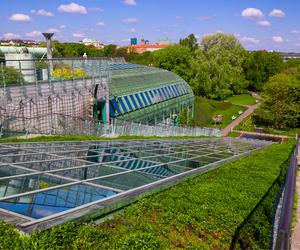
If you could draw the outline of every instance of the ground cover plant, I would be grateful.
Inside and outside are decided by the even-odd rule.
[[[233,245],[235,249],[265,249],[270,240],[271,232],[269,218],[278,193],[272,191],[275,183],[283,179],[294,140],[286,144],[277,144],[230,163],[225,164],[216,170],[201,175],[183,182],[166,190],[140,200],[115,217],[95,227],[89,224],[76,225],[72,223],[68,223],[43,232],[36,233],[30,236],[19,235],[11,226],[0,222],[0,249],[229,249]],[[242,232],[247,225],[247,233]],[[239,244],[234,244],[236,238]],[[254,221],[259,224],[250,223]]]
[[[235,95],[226,99],[226,101],[227,101],[233,104],[238,105],[252,105],[256,104],[256,99],[250,95],[246,94],[243,94],[239,95]]]
[[[204,98],[200,97],[196,97],[195,103],[194,120],[194,125],[196,126],[217,127],[219,128],[224,127],[232,122],[232,116],[238,116],[239,111],[245,111],[246,108],[242,106],[233,104],[229,102],[211,100]],[[222,123],[215,125],[213,122],[212,117],[215,115],[223,115],[224,117],[222,121]]]

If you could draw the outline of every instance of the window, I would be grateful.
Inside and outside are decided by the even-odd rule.
[[[149,92],[148,91],[144,93],[147,99],[149,104],[152,104],[152,101],[149,94],[148,95]]]
[[[127,96],[122,97],[124,98],[128,108],[129,108],[129,111],[133,111],[134,110]]]
[[[129,95],[131,101],[135,109],[138,109],[139,108],[133,96],[134,95]]]
[[[171,97],[171,96],[169,92],[169,89],[166,87],[164,87],[165,92],[169,100]]]
[[[161,100],[164,100],[165,99],[163,95],[161,90],[159,89],[157,89],[158,92]]]
[[[180,95],[176,86],[177,85],[173,85],[172,88],[176,95],[177,96],[179,96]]]
[[[164,99],[164,100],[168,99],[168,97],[164,89],[165,88],[161,88],[161,91],[163,95]]]
[[[149,91],[151,98],[154,98],[153,90],[151,90]]]
[[[123,113],[124,113],[128,112],[126,107],[121,97],[119,97],[118,100],[123,111]]]
[[[134,95],[136,98],[140,107],[141,108],[145,106],[145,104],[144,106],[138,94],[134,94]]]
[[[110,100],[109,107],[109,111],[110,117],[115,117],[115,112],[111,102]]]
[[[172,86],[168,86],[169,92],[171,96],[171,97],[175,97],[175,94],[171,87]]]
[[[149,105],[143,93],[140,93],[140,95],[142,98],[142,99],[146,106],[148,106]]]
[[[118,103],[117,103],[115,98],[113,98],[110,102],[112,107],[115,112],[115,113],[120,114],[121,112],[121,110],[119,108]]]
[[[179,95],[182,95],[182,93],[183,95],[182,90],[180,85],[176,85],[177,90],[178,88]]]

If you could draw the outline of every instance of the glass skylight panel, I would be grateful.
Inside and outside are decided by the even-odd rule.
[[[156,188],[175,180],[180,174],[189,175],[202,172],[213,167],[221,161],[270,144],[270,142],[244,140],[233,138],[228,139],[220,138],[203,138],[201,139],[156,140],[85,141],[23,143],[4,143],[0,145],[2,158],[0,154],[0,207],[3,214],[7,213],[7,219],[14,215],[19,227],[31,231],[34,227],[44,229],[51,218],[51,225],[59,224],[66,221],[84,216],[90,220],[102,209],[107,213],[108,206],[116,207],[117,203],[126,204],[126,199],[136,199],[135,196]],[[4,162],[6,157],[11,163]]]

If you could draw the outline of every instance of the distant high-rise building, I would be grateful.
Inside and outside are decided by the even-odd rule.
[[[137,45],[137,38],[131,38],[131,45]]]

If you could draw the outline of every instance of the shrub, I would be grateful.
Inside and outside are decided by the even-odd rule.
[[[3,68],[4,74],[4,82],[3,80],[3,76],[2,67],[0,67],[0,84],[7,84],[23,82],[23,80],[22,76],[19,71],[12,67],[5,67]]]
[[[87,77],[88,75],[88,73],[81,68],[75,69],[74,69],[72,73],[72,68],[68,65],[56,65],[52,74],[53,77],[68,79],[76,78],[80,78]]]

